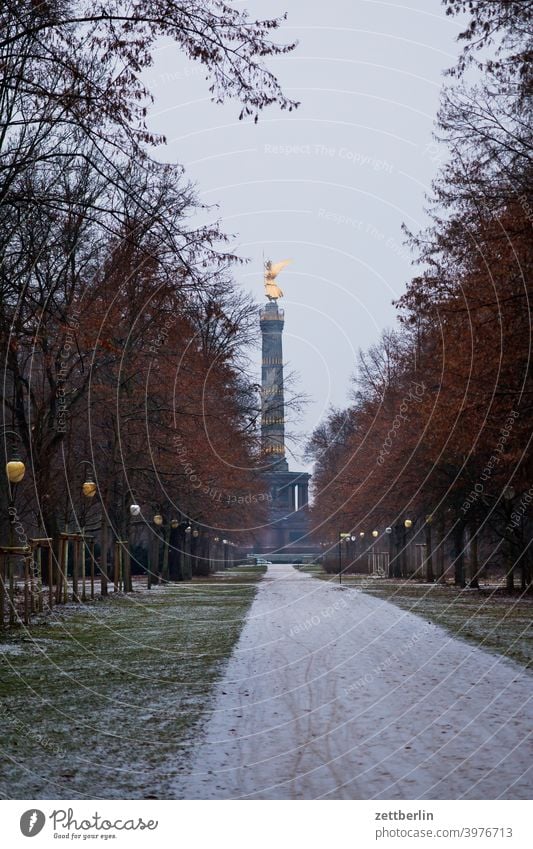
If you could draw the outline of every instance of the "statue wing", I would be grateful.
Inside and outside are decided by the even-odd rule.
[[[271,265],[268,274],[271,280],[275,279],[280,272],[289,264],[293,261],[291,259],[287,259]]]

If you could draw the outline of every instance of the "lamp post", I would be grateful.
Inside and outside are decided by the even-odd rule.
[[[198,542],[200,534],[198,528],[194,527],[192,530],[190,537],[191,545],[191,573],[193,570],[197,575],[199,574],[198,557]],[[194,565],[194,571],[193,569],[193,563]]]
[[[403,546],[404,551],[405,577],[408,577],[409,573],[410,566],[409,549],[409,532],[413,525],[413,521],[409,518],[405,518],[404,523]]]
[[[162,514],[156,513],[152,519],[156,528],[162,531],[163,546],[163,556],[161,574],[161,581],[165,583],[169,582],[169,547],[171,530],[176,530],[179,526],[179,520],[175,518],[166,523]],[[157,574],[157,582],[159,579],[159,541],[160,537],[158,533],[157,537],[155,563],[156,570],[149,570],[149,579],[152,573]]]
[[[5,467],[6,474],[9,485],[9,503],[10,511],[14,508],[16,485],[22,481],[24,477],[26,469],[19,452],[14,446],[11,446],[11,451],[5,453],[8,457]],[[20,436],[14,431],[4,430],[4,434],[9,433],[13,435],[20,440]],[[12,517],[12,512],[10,512],[10,518]]]
[[[218,571],[218,553],[220,538],[217,536],[215,536],[213,541],[214,543],[214,556],[215,570],[213,571]]]
[[[82,460],[78,465],[84,465],[88,467],[82,486],[83,501],[82,501],[80,529],[81,535],[81,562],[82,584],[82,591],[81,600],[86,602],[86,547],[85,536],[86,514],[86,506],[95,497],[97,490],[97,485],[94,479],[94,470],[91,461]],[[94,596],[94,578],[91,577],[91,598]],[[91,568],[91,576],[93,575],[93,565]],[[73,575],[73,590],[74,588],[74,573]],[[77,547],[77,542],[73,544]],[[73,593],[74,597],[77,594]],[[75,567],[73,566],[73,572]]]
[[[338,537],[338,562],[339,584],[343,583],[342,582],[342,541],[348,543],[351,537],[350,533],[343,532],[339,532]]]
[[[17,449],[12,444],[9,454],[6,450],[7,461],[5,468],[8,484],[8,510],[9,532],[9,549],[13,548],[14,538],[14,526],[17,520],[15,506],[16,487],[23,480],[25,473],[25,466]],[[15,622],[15,592],[13,562],[8,554],[7,566],[9,589],[9,625],[13,626]],[[4,557],[2,566],[0,602],[1,606],[1,620],[3,624],[4,599],[5,593],[5,562]],[[8,433],[20,440],[19,434],[12,430],[4,429],[4,436]]]
[[[433,562],[432,539],[432,529],[433,515],[429,513],[425,518],[425,531],[426,553],[426,580],[432,584],[434,581]]]
[[[160,538],[159,533],[156,533],[153,547],[154,551],[153,564],[151,563],[148,571],[148,575],[150,586],[151,588],[152,582],[159,584],[160,577],[159,572],[159,542]],[[156,513],[153,517],[153,522],[157,532],[163,525],[163,517],[160,513]]]
[[[372,537],[373,539],[371,548],[372,572],[373,575],[380,574],[379,555],[375,550],[375,542],[379,536],[379,532],[376,528],[372,532]]]
[[[364,551],[365,532],[360,530],[359,535],[359,551],[358,558],[361,563],[363,563]]]
[[[514,555],[512,543],[508,541],[506,546],[507,550],[506,588],[508,592],[512,593],[514,590]],[[512,511],[512,502],[516,494],[514,487],[511,485],[506,485],[503,491],[505,518],[507,526],[511,523],[510,522]]]
[[[185,534],[184,558],[185,566],[185,578],[188,580],[192,579],[192,527],[189,522],[184,530]]]
[[[349,539],[350,545],[350,552],[351,562],[354,568],[354,572],[358,571],[356,568],[357,552],[357,539],[356,534],[352,532]]]
[[[388,536],[389,544],[389,557],[388,572],[387,577],[390,578],[394,576],[393,568],[394,556],[394,549],[393,528],[389,525],[385,530],[386,535]]]
[[[131,552],[132,544],[131,540],[132,534],[132,530],[131,521],[130,521],[128,530],[126,546],[124,550],[125,561],[124,578],[124,588],[125,592],[131,592],[133,588],[132,583],[131,558]],[[141,506],[133,500],[129,507],[129,512],[130,520],[137,519],[141,514]]]
[[[162,575],[162,583],[168,583],[169,579],[169,552],[170,534],[173,522],[177,521],[173,519],[164,524],[163,529],[163,541],[164,545],[163,552]],[[177,523],[173,526],[176,527]]]

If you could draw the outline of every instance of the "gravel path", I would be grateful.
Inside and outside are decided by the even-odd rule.
[[[271,566],[261,584],[224,677],[217,686],[215,706],[199,742],[189,775],[184,775],[174,789],[177,798],[336,799],[378,798],[390,799],[528,798],[533,775],[531,737],[532,675],[513,662],[456,639],[438,627],[387,602],[329,582],[315,580],[287,565]]]

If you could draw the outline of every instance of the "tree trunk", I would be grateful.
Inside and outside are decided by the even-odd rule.
[[[191,545],[190,535],[187,535],[185,538],[183,550],[183,580],[187,581],[192,579],[192,568]]]
[[[131,556],[129,538],[128,543],[124,547],[123,560],[124,558],[124,592],[132,592],[132,585],[131,562]]]
[[[463,538],[464,540],[464,525],[460,522],[456,522],[453,532],[454,550],[454,579],[455,585],[463,587],[465,586],[464,553]]]
[[[432,539],[432,530],[431,523],[426,521],[425,530],[426,556],[426,581],[430,583],[434,582],[433,562]]]
[[[444,583],[445,579],[445,529],[444,520],[440,520],[437,528],[438,538],[438,545],[436,549],[436,578],[439,583]]]
[[[162,583],[168,583],[169,579],[169,548],[170,534],[170,530],[167,526],[164,531],[163,550],[162,577]]]
[[[392,565],[392,576],[395,578],[401,578],[401,561],[400,556],[399,535],[399,531],[397,527],[393,527],[391,537]]]
[[[472,588],[479,589],[479,572],[478,549],[478,529],[476,524],[471,525],[470,538],[470,565],[469,573],[470,571],[468,587]]]
[[[401,538],[401,554],[400,563],[401,573],[401,577],[408,578],[409,576],[409,561],[408,538],[407,531],[402,525]]]
[[[52,539],[52,547],[48,556],[52,556],[52,581],[57,587],[59,574],[60,542],[59,535],[60,531],[57,513],[55,509],[48,498],[43,497],[41,503],[43,530],[43,536],[48,537]]]
[[[508,545],[506,557],[507,562],[506,575],[506,587],[507,591],[511,593],[514,592],[514,560],[513,551],[511,545]]]
[[[521,586],[522,592],[530,593],[533,589],[532,581],[531,558],[531,551],[528,550],[523,552],[521,567]]]
[[[169,539],[168,568],[170,581],[177,581],[180,579],[179,548],[179,528],[171,528]]]

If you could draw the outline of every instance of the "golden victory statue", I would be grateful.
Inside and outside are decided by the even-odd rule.
[[[265,262],[265,270],[264,281],[266,296],[271,302],[283,297],[283,292],[274,281],[278,275],[292,260],[288,259],[274,264],[269,260]]]

